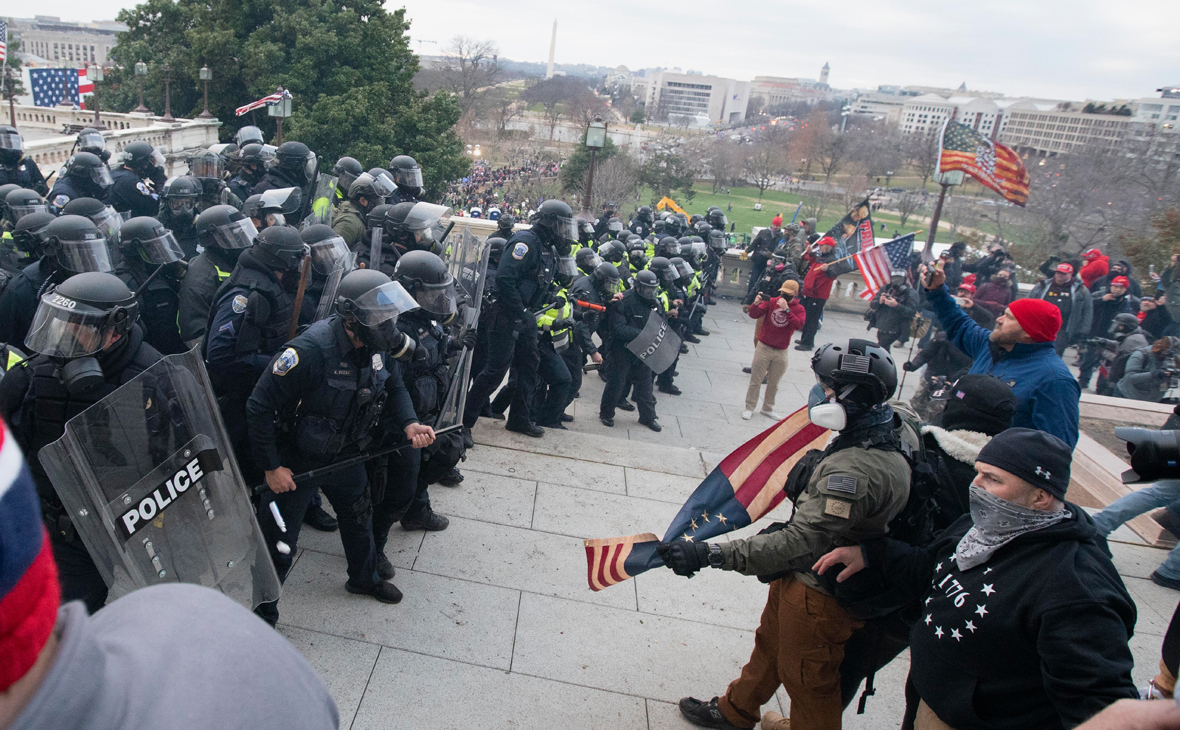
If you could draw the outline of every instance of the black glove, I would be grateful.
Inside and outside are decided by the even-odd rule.
[[[672,569],[675,574],[691,578],[697,571],[708,565],[709,544],[705,542],[696,543],[679,540],[672,542],[661,542],[657,547],[657,552],[668,567]]]
[[[473,351],[477,342],[477,329],[473,327],[474,328],[468,328],[464,333],[461,339],[461,344],[470,351]]]
[[[917,370],[919,368],[911,361],[907,361],[902,366],[903,370],[907,372],[912,372]]]

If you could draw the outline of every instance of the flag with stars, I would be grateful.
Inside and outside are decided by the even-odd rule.
[[[70,68],[30,68],[29,73],[34,105],[42,107],[53,107],[62,101],[63,95],[63,86],[68,85],[68,101],[79,106],[78,81],[78,70]]]
[[[791,469],[809,450],[824,447],[831,432],[810,422],[804,406],[744,444],[721,461],[694,491],[666,531],[663,541],[683,540],[690,542],[706,540],[752,524],[785,499],[784,484]],[[597,591],[664,564],[655,549],[661,540],[652,532],[624,537],[585,540],[589,587]]]
[[[7,45],[8,27],[6,22],[0,20],[0,64],[6,64],[7,52]]]
[[[1028,198],[1030,177],[1020,157],[1011,149],[986,137],[969,126],[952,121],[948,118],[940,134],[940,153],[938,165],[938,172],[962,171],[999,194],[1012,203],[1024,207]]]
[[[912,253],[916,234],[911,233],[880,245],[864,249],[853,256],[864,278],[865,288],[859,295],[861,299],[871,299],[883,287],[889,284],[892,271],[908,271],[910,257]]]

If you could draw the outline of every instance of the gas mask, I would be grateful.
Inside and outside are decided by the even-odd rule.
[[[808,399],[808,417],[813,424],[834,431],[841,431],[847,426],[847,414],[843,405],[838,403],[835,396],[829,396],[822,384],[816,383],[809,392]]]
[[[368,347],[373,350],[386,352],[394,359],[401,361],[410,361],[413,357],[416,347],[416,342],[397,328],[395,319],[389,319],[371,327],[355,324],[357,337]]]
[[[101,365],[96,357],[90,356],[66,361],[58,367],[58,377],[66,387],[71,396],[77,397],[85,394],[104,383],[105,377]]]

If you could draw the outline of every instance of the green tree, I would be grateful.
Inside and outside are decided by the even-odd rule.
[[[271,93],[280,85],[293,94],[293,116],[285,123],[285,138],[304,141],[330,164],[347,153],[369,166],[385,165],[394,154],[413,154],[423,167],[428,196],[437,196],[447,181],[462,175],[469,168],[453,126],[459,119],[458,106],[450,95],[414,91],[412,80],[419,63],[409,46],[408,25],[402,9],[387,13],[380,0],[350,0],[347,4],[317,0],[149,0],[117,15],[129,27],[110,54],[117,66],[104,85],[104,107],[127,112],[138,103],[134,64],[142,59],[150,68],[144,80],[144,101],[155,113],[163,112],[164,64],[171,68],[171,109],[176,116],[195,116],[204,107],[198,69],[206,64],[214,74],[209,86],[209,110],[224,122],[219,134],[226,141],[243,125],[255,124],[272,136],[276,125],[264,108],[236,118],[235,108]]]
[[[561,168],[559,175],[562,191],[566,193],[583,188],[590,163],[590,149],[585,144],[585,134],[582,141],[577,147],[574,152]],[[607,160],[616,156],[618,148],[607,135],[604,147],[595,154],[596,165],[600,165]]]
[[[629,121],[634,124],[641,124],[645,123],[645,116],[643,108],[637,108],[630,114]]]
[[[7,69],[4,70],[14,82],[12,93],[16,96],[22,96],[25,92],[22,80],[22,65],[21,60],[17,52],[21,47],[20,41],[16,40],[9,40],[7,48]],[[6,81],[0,76],[0,83],[4,84],[2,88],[3,92],[3,98],[6,102],[9,97],[9,92]]]
[[[650,188],[659,196],[671,196],[673,190],[691,190],[694,180],[694,172],[692,164],[683,157],[671,150],[659,150],[649,155],[640,171],[640,183]]]

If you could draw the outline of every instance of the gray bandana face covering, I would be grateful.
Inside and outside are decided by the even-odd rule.
[[[1066,518],[1069,513],[1065,510],[1049,512],[1024,507],[993,495],[972,483],[969,489],[970,495],[970,509],[973,525],[956,547],[955,558],[959,570],[967,570],[987,562],[995,551],[1020,535],[1050,526]]]

